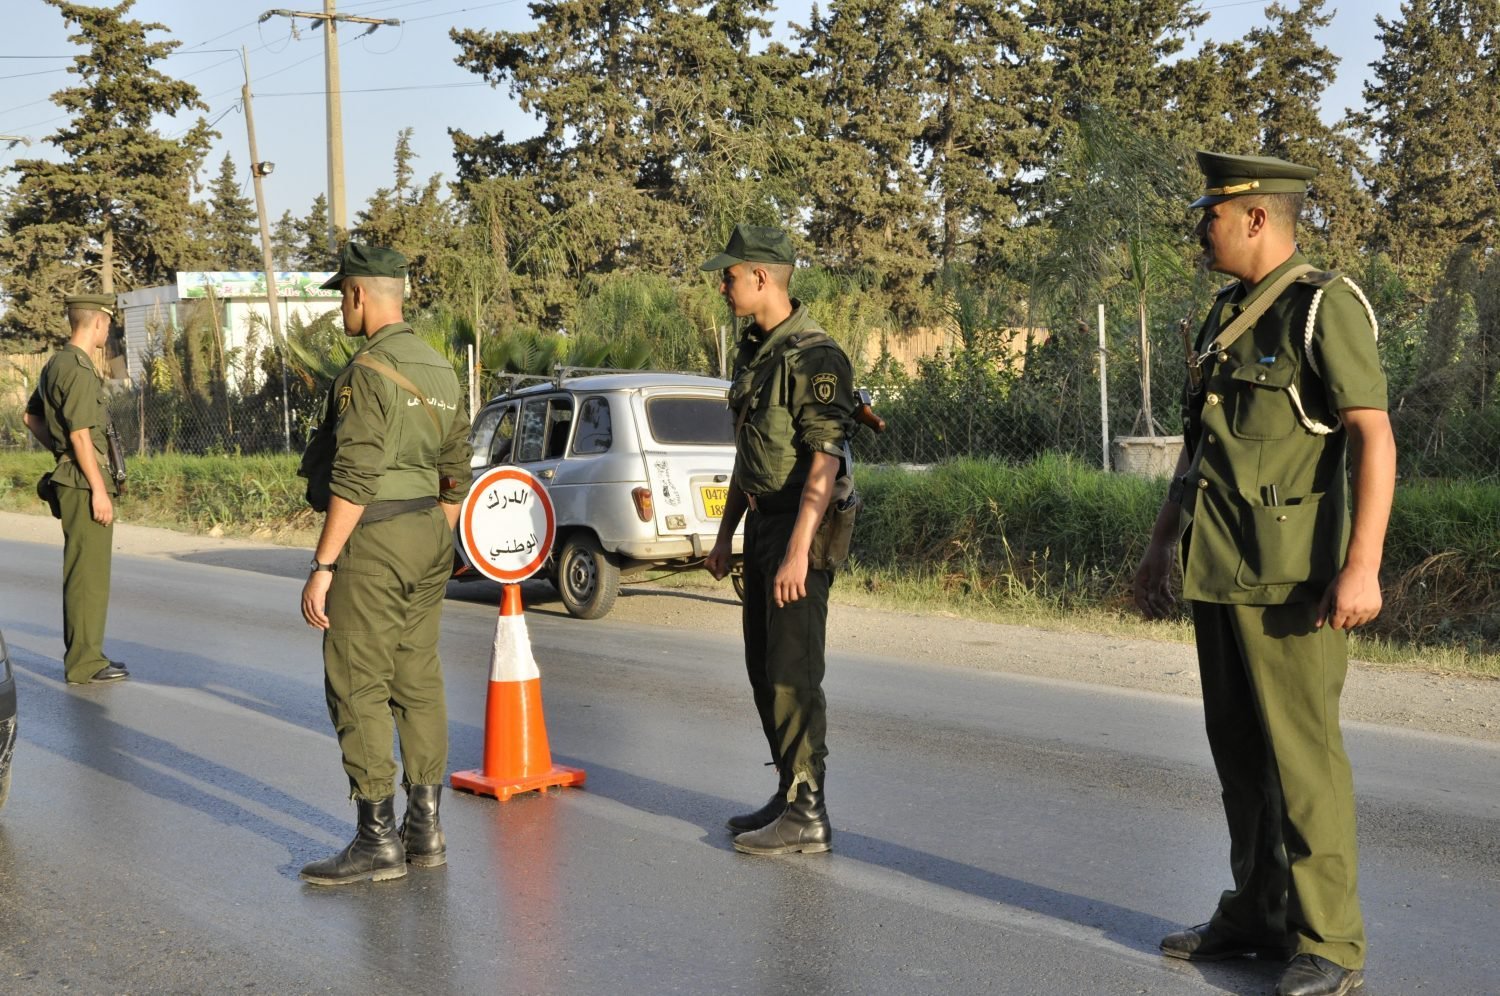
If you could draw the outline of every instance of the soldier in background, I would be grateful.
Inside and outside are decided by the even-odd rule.
[[[305,622],[323,631],[326,697],[357,812],[357,835],[342,852],[303,867],[300,878],[321,886],[404,877],[408,861],[421,868],[444,865],[447,851],[439,820],[441,784],[446,774],[448,739],[445,694],[438,648],[442,604],[452,565],[452,531],[469,484],[468,416],[453,367],[413,332],[401,316],[407,261],[394,250],[349,243],[338,271],[323,287],[341,289],[345,335],[365,340],[330,388],[323,419],[302,461],[310,505],[327,513],[300,602]],[[399,739],[407,801],[405,820],[398,830],[394,805],[396,765],[392,755],[393,729]]]
[[[92,357],[107,341],[117,305],[113,294],[78,294],[64,297],[71,334],[69,342],[49,359],[26,406],[25,423],[34,437],[57,458],[49,479],[55,498],[54,513],[60,516],[64,533],[63,600],[64,670],[68,684],[105,683],[128,678],[128,670],[105,656],[103,646],[110,593],[114,506],[117,483],[109,468],[106,444],[108,413],[104,384]],[[38,490],[45,490],[50,484],[45,480]]]
[[[729,571],[734,531],[745,514],[743,627],[747,670],[757,711],[779,776],[778,790],[761,809],[728,819],[737,851],[754,854],[829,851],[832,835],[825,802],[826,702],[823,691],[828,595],[836,564],[826,559],[827,542],[819,544],[838,485],[847,483],[846,444],[853,427],[852,369],[845,354],[788,291],[795,260],[789,239],[778,228],[737,225],[725,250],[701,267],[721,271],[721,291],[736,318],[753,318],[739,344],[728,402],[736,424],[736,462],[716,542],[704,565],[718,579]]]
[[[1198,153],[1208,190],[1192,207],[1204,209],[1196,231],[1209,268],[1234,278],[1218,295],[1191,354],[1184,403],[1185,447],[1134,583],[1136,603],[1148,617],[1162,617],[1172,609],[1171,568],[1180,541],[1184,595],[1192,607],[1210,746],[1223,790],[1233,881],[1208,922],[1164,937],[1160,949],[1170,957],[1207,962],[1249,956],[1291,959],[1275,991],[1278,996],[1341,996],[1362,985],[1366,944],[1357,891],[1357,857],[1352,774],[1341,736],[1339,704],[1347,667],[1347,632],[1375,618],[1382,604],[1378,573],[1394,488],[1395,445],[1387,413],[1387,387],[1376,348],[1375,319],[1361,291],[1345,277],[1313,268],[1295,247],[1295,228],[1313,170],[1278,158]]]

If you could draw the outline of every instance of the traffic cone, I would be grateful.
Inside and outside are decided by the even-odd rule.
[[[505,584],[493,644],[488,691],[482,771],[455,772],[449,781],[454,788],[494,797],[503,802],[517,793],[544,789],[551,786],[582,786],[587,774],[581,769],[553,765],[544,721],[539,672],[529,644],[519,584]]]

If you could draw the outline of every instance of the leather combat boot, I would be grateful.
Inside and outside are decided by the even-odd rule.
[[[406,861],[417,867],[437,867],[446,864],[446,850],[445,839],[439,820],[441,785],[409,785],[407,789],[407,807],[405,817],[398,833],[404,848]]]
[[[1166,935],[1160,942],[1160,950],[1165,956],[1192,961],[1209,962],[1252,957],[1286,962],[1294,952],[1294,946],[1283,938],[1277,941],[1259,940],[1229,935],[1205,923]]]
[[[787,809],[787,795],[790,789],[790,776],[783,774],[779,779],[777,792],[759,810],[730,817],[725,824],[728,829],[737,834],[760,829],[770,824]]]
[[[340,853],[307,865],[301,870],[300,879],[318,885],[344,885],[366,880],[382,881],[406,876],[407,870],[404,850],[396,829],[393,797],[377,801],[356,800],[358,825],[355,837]]]
[[[824,784],[815,789],[806,781],[797,784],[795,795],[783,813],[763,828],[739,834],[734,838],[733,845],[740,853],[770,855],[799,852],[816,853],[830,851],[833,832],[826,812]]]
[[[1364,979],[1363,971],[1347,969],[1329,960],[1313,954],[1304,953],[1296,956],[1285,971],[1275,990],[1275,996],[1343,996],[1363,986]]]

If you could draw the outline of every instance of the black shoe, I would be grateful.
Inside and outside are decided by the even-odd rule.
[[[121,680],[129,678],[129,672],[119,663],[111,661],[106,666],[95,673],[90,679],[90,683],[103,683]]]
[[[442,785],[409,785],[407,789],[407,806],[405,818],[399,830],[399,836],[405,851],[405,860],[416,867],[437,867],[446,864],[445,837],[438,818]]]
[[[787,809],[786,788],[782,788],[759,809],[753,812],[732,816],[726,822],[725,826],[736,834],[757,830],[769,825]]]
[[[365,880],[382,881],[402,877],[407,874],[405,854],[400,837],[396,830],[393,797],[377,801],[357,800],[358,826],[354,839],[337,855],[306,865],[299,874],[302,880],[319,885],[343,885]]]
[[[1162,939],[1159,946],[1165,956],[1192,961],[1212,962],[1253,956],[1262,959],[1286,960],[1293,953],[1289,945],[1239,938],[1214,929],[1206,923],[1169,934]]]
[[[1305,953],[1295,956],[1283,974],[1274,992],[1276,996],[1343,996],[1363,986],[1363,971],[1344,968],[1318,955]]]
[[[806,853],[829,852],[833,834],[826,810],[823,785],[815,789],[806,781],[798,783],[795,796],[780,815],[763,828],[739,834],[734,838],[733,845],[738,852],[750,854],[771,855],[799,852]]]

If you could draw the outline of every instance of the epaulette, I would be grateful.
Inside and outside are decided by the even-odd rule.
[[[1340,275],[1337,271],[1317,270],[1305,274],[1297,278],[1296,282],[1320,288],[1325,288],[1334,282],[1340,279]]]

